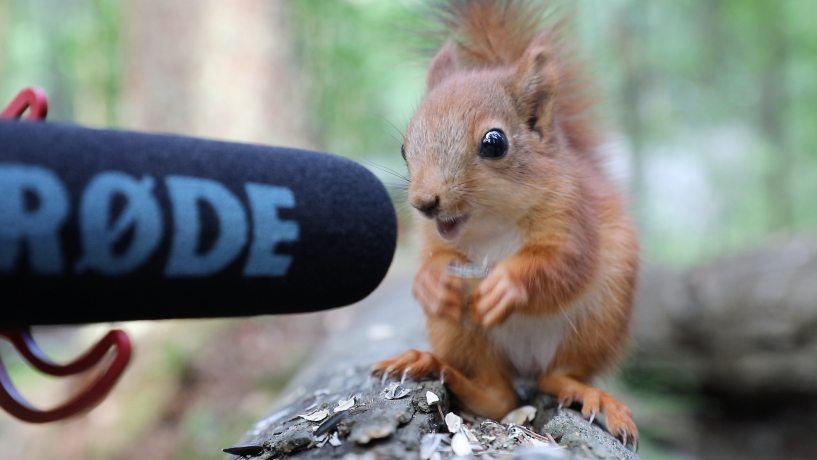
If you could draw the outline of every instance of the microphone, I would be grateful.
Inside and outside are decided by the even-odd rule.
[[[177,318],[197,318],[309,312],[348,305],[364,298],[381,283],[393,259],[397,235],[396,212],[385,188],[373,174],[355,162],[329,154],[286,148],[213,141],[179,136],[92,129],[62,124],[0,120],[0,327]]]

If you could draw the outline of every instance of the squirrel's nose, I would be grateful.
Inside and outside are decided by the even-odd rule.
[[[432,198],[428,197],[419,201],[412,203],[412,206],[417,209],[424,214],[427,218],[433,218],[439,209],[440,199],[438,195],[436,195]]]

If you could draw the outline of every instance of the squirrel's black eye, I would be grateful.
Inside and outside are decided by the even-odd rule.
[[[401,148],[401,154],[403,159],[406,160],[405,147],[405,145],[402,145]]]
[[[503,157],[507,153],[508,147],[508,143],[505,134],[500,130],[490,130],[483,136],[481,147],[479,154],[481,157],[489,159],[498,159]]]

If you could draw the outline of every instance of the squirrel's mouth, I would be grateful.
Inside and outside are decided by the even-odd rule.
[[[436,220],[438,232],[443,239],[450,241],[456,238],[459,234],[464,224],[468,219],[467,215],[459,216],[447,218],[442,218],[438,217]]]

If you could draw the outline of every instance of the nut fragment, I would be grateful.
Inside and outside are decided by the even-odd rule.
[[[316,422],[323,420],[328,416],[329,412],[326,410],[321,410],[308,414],[302,414],[298,416],[302,418],[309,421]]]
[[[334,412],[340,412],[349,409],[354,406],[355,402],[355,397],[353,396],[347,400],[341,400],[340,399],[339,404],[335,409],[334,407]]]
[[[449,433],[458,433],[459,429],[462,424],[462,418],[451,412],[450,412],[445,416],[445,420]]]
[[[455,454],[463,457],[472,454],[473,450],[471,444],[466,435],[461,432],[457,432],[454,436],[451,441],[451,447]]]
[[[341,445],[342,441],[340,440],[337,432],[334,432],[330,438],[329,437],[329,442],[331,445],[336,447]]]
[[[421,460],[425,460],[430,459],[437,450],[441,443],[443,438],[445,435],[433,433],[429,434],[425,434],[421,440],[420,445],[420,456]]]
[[[526,422],[534,419],[537,411],[535,407],[528,405],[526,405],[513,410],[506,415],[501,421],[502,424],[524,425]]]
[[[409,394],[411,390],[401,387],[399,383],[394,382],[390,382],[389,387],[384,389],[385,394],[385,398],[390,400],[397,399],[404,397]]]

